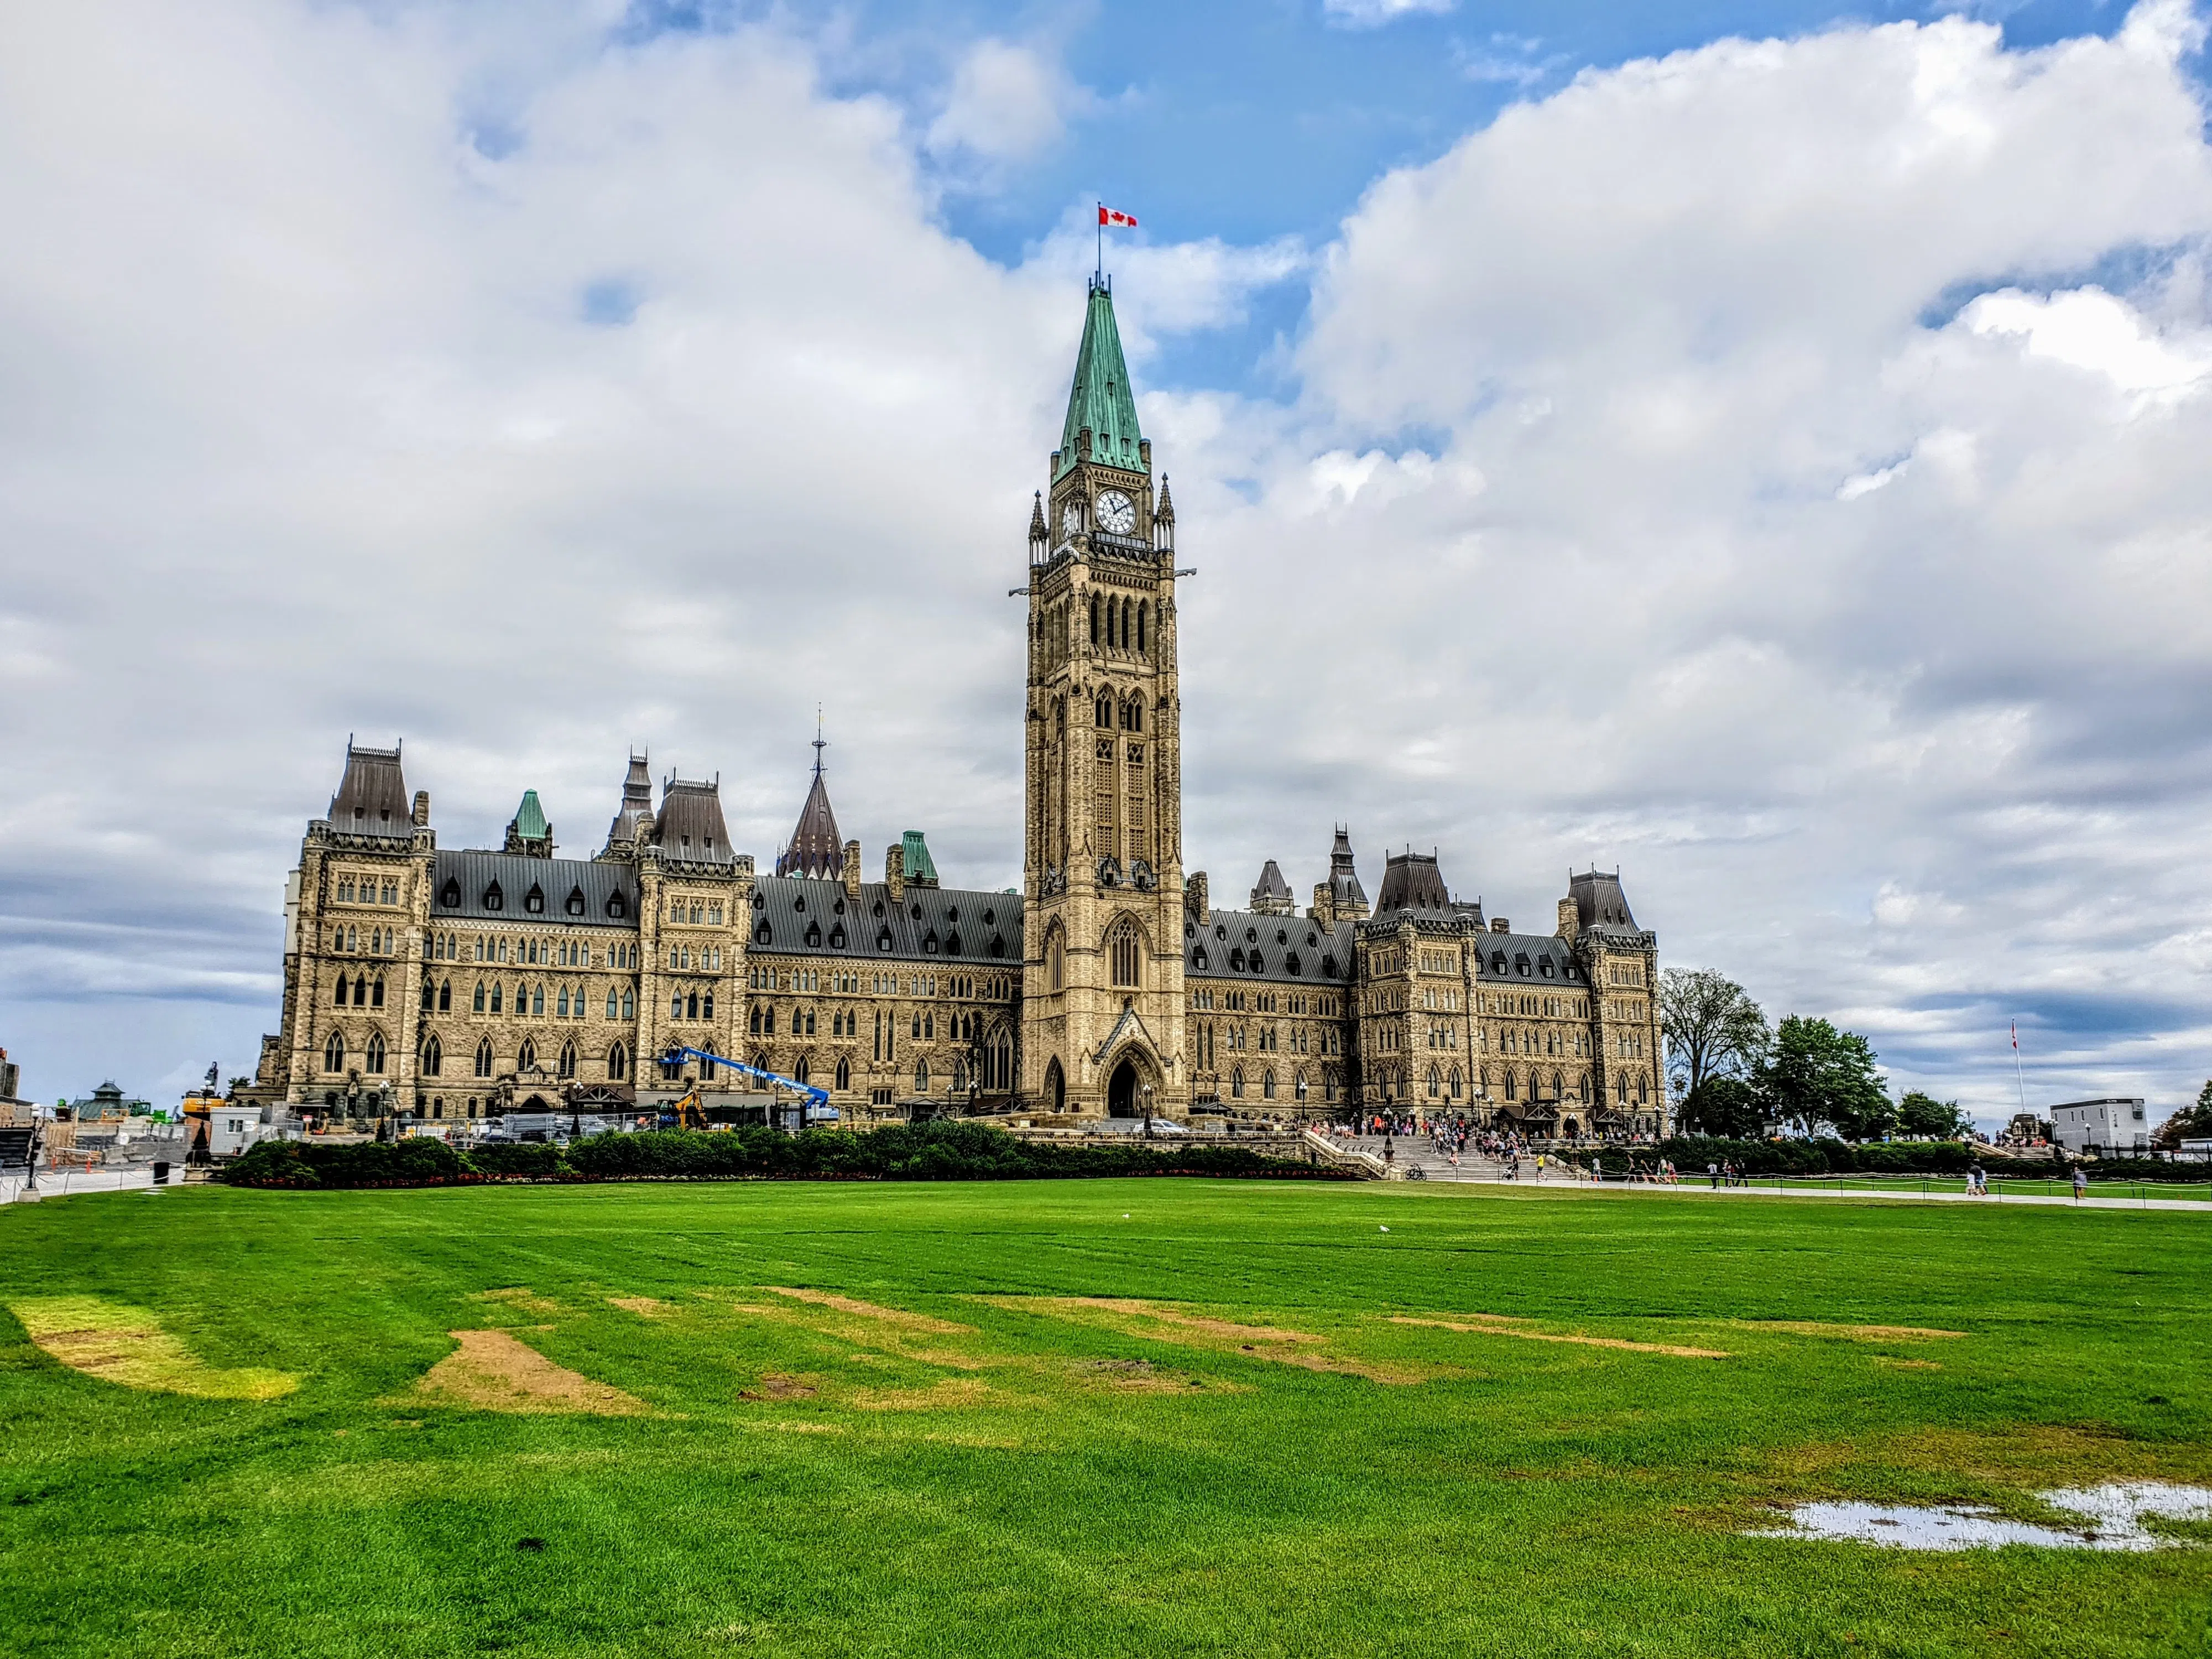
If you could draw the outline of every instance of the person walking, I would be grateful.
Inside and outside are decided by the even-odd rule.
[[[1720,1168],[1717,1163],[1709,1161],[1708,1172],[1710,1184],[1712,1188],[1717,1190],[1720,1186]]]
[[[2078,1201],[2086,1198],[2087,1183],[2085,1168],[2078,1164],[2074,1167],[2072,1173],[2072,1190],[2074,1198]]]

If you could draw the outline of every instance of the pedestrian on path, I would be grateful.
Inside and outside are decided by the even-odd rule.
[[[1713,1189],[1718,1189],[1720,1186],[1720,1171],[1718,1164],[1715,1162],[1709,1162],[1708,1168],[1709,1182]]]
[[[2076,1164],[2072,1172],[2072,1188],[2074,1198],[2077,1200],[2086,1198],[2087,1183],[2085,1168]]]

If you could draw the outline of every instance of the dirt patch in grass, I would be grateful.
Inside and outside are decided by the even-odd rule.
[[[1009,1297],[978,1298],[1000,1308],[1086,1322],[1100,1322],[1134,1338],[1237,1354],[1322,1373],[1353,1376],[1390,1386],[1419,1383],[1434,1374],[1431,1368],[1401,1363],[1379,1362],[1310,1352],[1294,1345],[1324,1342],[1322,1336],[1278,1327],[1240,1323],[1136,1298]]]
[[[1943,1369],[1940,1364],[1930,1360],[1885,1355],[1874,1356],[1875,1364],[1889,1369],[1932,1371],[1939,1371]]]
[[[1244,1386],[1202,1377],[1192,1373],[1157,1366],[1148,1360],[1134,1358],[1095,1358],[1073,1362],[1069,1369],[1079,1383],[1103,1387],[1115,1393],[1170,1395],[1203,1391],[1224,1394],[1250,1392]]]
[[[38,1347],[64,1365],[82,1373],[129,1388],[212,1399],[262,1401],[289,1395],[297,1388],[296,1376],[264,1368],[220,1369],[206,1365],[176,1337],[162,1329],[157,1317],[146,1310],[87,1296],[25,1299],[8,1305]]]
[[[651,1407],[634,1395],[554,1364],[504,1329],[450,1331],[459,1346],[454,1353],[440,1361],[415,1386],[422,1396],[484,1410],[514,1413],[555,1413],[619,1415],[647,1414]]]
[[[1680,1345],[1647,1342],[1624,1339],[1540,1331],[1529,1328],[1525,1322],[1500,1316],[1476,1315],[1468,1316],[1474,1322],[1392,1316],[1390,1322],[1400,1325],[1443,1329],[1462,1334],[1489,1335],[1684,1358],[1725,1359],[1735,1357],[1728,1352]]]
[[[926,1315],[883,1307],[877,1304],[817,1290],[764,1285],[771,1293],[907,1329],[937,1334],[973,1334],[975,1328]]]
[[[670,1310],[668,1304],[657,1298],[647,1297],[617,1297],[608,1298],[610,1305],[647,1318],[661,1317]]]
[[[771,1373],[762,1376],[757,1389],[740,1392],[738,1398],[748,1401],[780,1401],[813,1397],[819,1394],[819,1379],[798,1377],[779,1373]]]
[[[1738,1328],[1869,1342],[1961,1339],[1970,1334],[1950,1329],[1884,1325],[1858,1325],[1799,1321],[1732,1321]]]
[[[524,1312],[542,1316],[561,1312],[561,1306],[556,1301],[533,1293],[527,1286],[514,1286],[490,1290],[472,1294],[468,1299],[475,1302],[505,1305]]]

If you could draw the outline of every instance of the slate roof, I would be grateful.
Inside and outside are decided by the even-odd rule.
[[[670,856],[694,862],[731,864],[734,857],[720,805],[718,783],[671,779],[665,787],[661,809],[654,824],[653,841]]]
[[[950,967],[1003,968],[1019,972],[1022,961],[1023,902],[1020,895],[910,886],[895,904],[884,883],[863,883],[858,902],[848,898],[841,881],[777,876],[762,878],[756,885],[750,951],[802,955],[940,962]]]
[[[817,763],[810,788],[790,841],[775,862],[776,875],[835,878],[842,872],[843,842],[827,793],[822,769]]]
[[[1330,861],[1329,884],[1332,902],[1340,906],[1350,903],[1365,906],[1366,896],[1356,872],[1354,856],[1349,840],[1347,828],[1338,828],[1335,831]]]
[[[639,905],[634,869],[624,863],[538,857],[481,849],[436,852],[432,868],[431,923],[481,921],[610,927],[635,931]],[[527,906],[533,887],[542,895],[544,909],[533,913]],[[572,896],[580,896],[581,914],[570,910]],[[488,902],[494,884],[499,889],[497,908]]]
[[[1477,934],[1472,942],[1479,948],[1480,965],[1479,977],[1486,981],[1541,988],[1556,985],[1584,991],[1589,985],[1569,942],[1554,936],[1493,933]]]
[[[1355,924],[1346,920],[1328,927],[1310,918],[1216,909],[1205,925],[1187,919],[1183,945],[1186,973],[1197,978],[1344,985],[1352,971]]]
[[[1078,434],[1086,428],[1092,432],[1092,460],[1137,471],[1141,465],[1138,420],[1108,283],[1094,276],[1090,286],[1085,327],[1073,381],[1055,475],[1065,472],[1079,459]]]
[[[1638,932],[1620,880],[1619,872],[1601,872],[1594,870],[1570,876],[1570,896],[1577,905],[1579,927],[1584,931],[1611,928],[1628,932]]]
[[[1410,852],[1388,856],[1385,873],[1374,908],[1377,918],[1401,910],[1449,910],[1452,904],[1435,854],[1424,855]]]
[[[641,825],[649,828],[653,819],[652,787],[647,755],[631,754],[620,806],[609,830],[609,842],[637,840]]]
[[[1251,896],[1255,905],[1271,900],[1289,903],[1291,897],[1291,890],[1276,860],[1271,858],[1266,861],[1259,880],[1253,890]]]
[[[342,782],[331,804],[328,821],[335,831],[410,841],[413,830],[411,805],[404,783],[399,747],[388,750],[362,748],[349,741]]]

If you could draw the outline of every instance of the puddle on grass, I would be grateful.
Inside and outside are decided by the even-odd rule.
[[[2183,1521],[2212,1521],[2212,1489],[2152,1482],[2134,1482],[2041,1492],[2037,1496],[2048,1506],[2082,1518],[2078,1528],[2058,1528],[2007,1519],[1987,1509],[1972,1506],[1923,1507],[1850,1502],[1814,1502],[1794,1506],[1789,1528],[1764,1530],[1751,1535],[1861,1541],[1889,1547],[1925,1550],[1959,1550],[2014,1545],[2113,1552],[2142,1552],[2179,1546],[2185,1541],[2149,1531],[2142,1524],[2146,1516]]]

